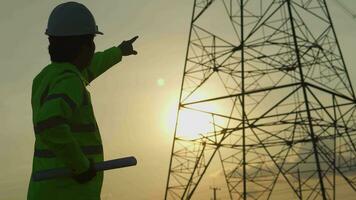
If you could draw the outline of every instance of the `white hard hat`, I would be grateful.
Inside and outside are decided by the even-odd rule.
[[[55,7],[49,17],[48,22],[47,28],[45,34],[51,36],[74,36],[91,34],[95,35],[96,34],[104,34],[98,31],[98,27],[95,22],[95,20],[89,9],[82,4],[75,2],[66,2]]]

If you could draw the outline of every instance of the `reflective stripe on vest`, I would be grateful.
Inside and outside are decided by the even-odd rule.
[[[66,124],[66,119],[65,119],[62,117],[56,116],[37,123],[34,128],[36,134],[37,134],[47,129],[48,129],[64,124]]]
[[[95,145],[91,146],[87,146],[81,147],[82,151],[85,155],[90,155],[101,154],[103,153],[103,149],[102,145]],[[53,152],[49,150],[45,150],[35,149],[34,154],[35,157],[44,158],[53,158],[57,156],[53,153]]]
[[[69,126],[71,131],[74,132],[94,132],[97,130],[95,124],[93,123],[70,123],[65,119],[61,117],[57,116],[55,116],[43,121],[37,123],[34,128],[36,134],[38,134],[42,132],[47,129],[48,129],[61,125],[65,124]]]
[[[52,94],[47,96],[44,101],[45,102],[55,99],[58,99],[59,98],[64,100],[73,111],[76,107],[76,103],[69,97],[65,94],[60,93],[58,94]]]

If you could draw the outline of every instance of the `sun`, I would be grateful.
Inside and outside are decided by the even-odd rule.
[[[170,103],[169,107],[168,112],[165,113],[165,118],[164,123],[169,132],[173,134],[176,127],[176,137],[184,139],[196,139],[214,131],[214,121],[211,112],[215,112],[218,110],[217,106],[211,105],[195,105],[188,108],[182,107],[178,109],[178,104]],[[177,127],[175,126],[177,121]]]
[[[180,137],[184,139],[195,139],[201,137],[201,136],[213,131],[213,120],[211,115],[209,114],[194,110],[185,108],[183,108],[179,110],[178,123],[176,134],[177,137]]]

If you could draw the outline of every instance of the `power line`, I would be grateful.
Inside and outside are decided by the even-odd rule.
[[[348,7],[338,0],[334,0],[345,12],[346,13],[351,16],[355,21],[356,19],[356,14],[353,13]]]

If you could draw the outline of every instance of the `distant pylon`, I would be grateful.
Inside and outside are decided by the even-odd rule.
[[[232,199],[336,199],[338,190],[341,186],[356,194],[356,101],[355,96],[325,0],[195,0],[193,9],[176,125],[166,188],[165,199],[203,199],[202,194],[196,191],[209,185],[209,177],[222,178],[226,187],[219,186],[222,190],[218,193]],[[213,175],[209,174],[209,169],[215,170]],[[220,172],[215,173],[218,168]]]
[[[213,190],[213,196],[212,200],[217,200],[217,191],[221,189],[216,187],[212,187],[209,189]]]

